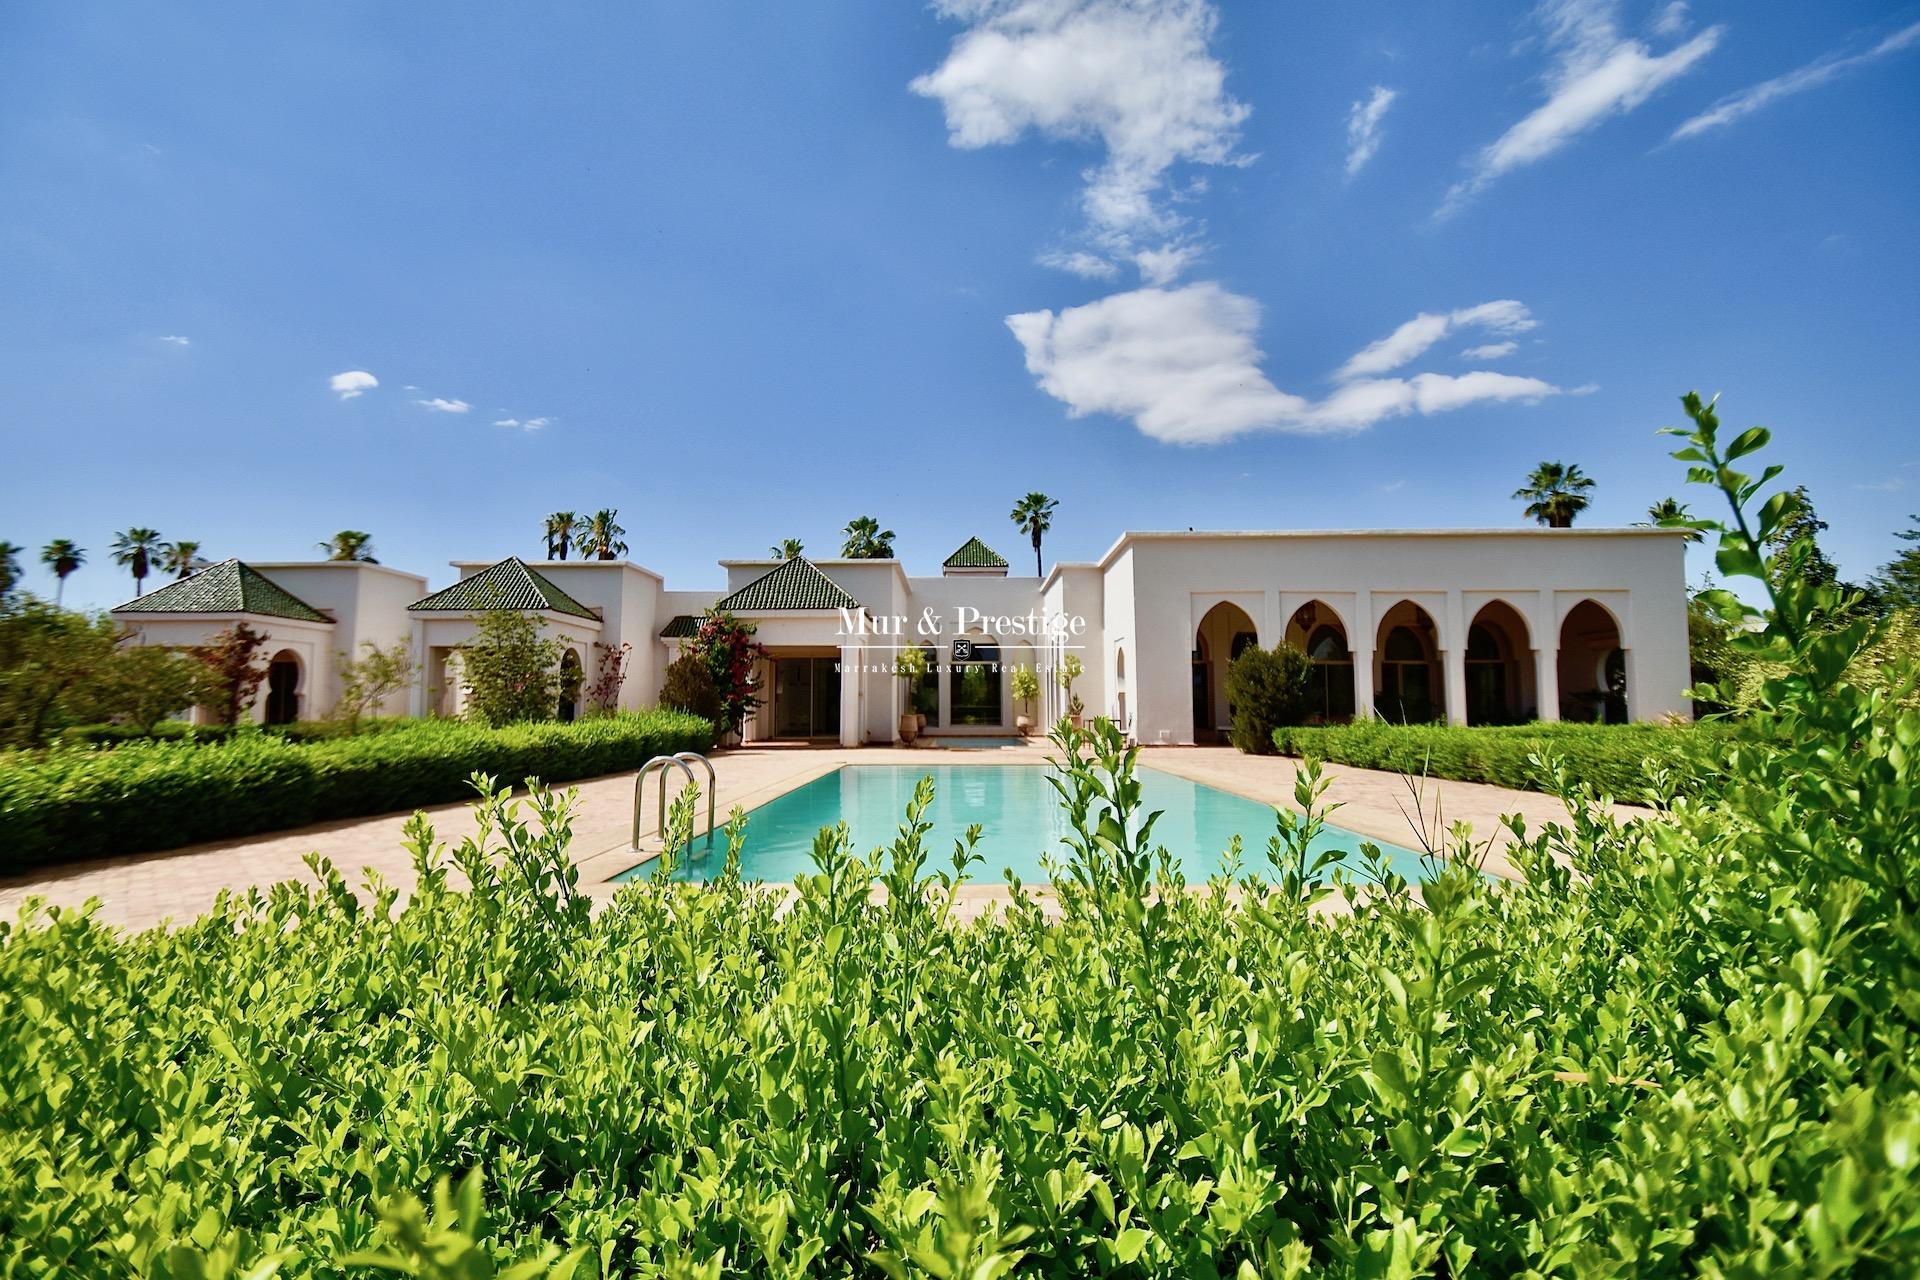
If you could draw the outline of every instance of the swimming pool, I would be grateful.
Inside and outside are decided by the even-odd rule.
[[[1044,765],[846,765],[749,811],[741,871],[749,879],[780,883],[813,871],[810,854],[817,831],[845,820],[852,834],[854,851],[864,856],[894,839],[918,779],[931,774],[936,788],[926,846],[928,874],[948,866],[955,841],[975,822],[983,828],[978,850],[986,859],[971,870],[976,883],[1005,883],[1009,869],[1025,883],[1048,879],[1039,859],[1043,849],[1064,860],[1066,820]],[[1236,833],[1243,838],[1242,874],[1271,877],[1265,843],[1277,830],[1271,807],[1169,773],[1139,768],[1144,812],[1163,811],[1152,840],[1172,852],[1190,882],[1199,882],[1221,870],[1221,858]],[[724,832],[706,856],[702,838],[678,875],[696,881],[719,874],[725,854]],[[1419,880],[1419,855],[1408,849],[1375,840],[1399,875]],[[1357,850],[1364,836],[1329,825],[1314,848]],[[647,861],[617,878],[640,878],[652,873]]]

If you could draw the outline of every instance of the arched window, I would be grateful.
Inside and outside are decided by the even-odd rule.
[[[555,718],[562,722],[572,722],[578,717],[579,701],[584,681],[581,661],[578,652],[570,648],[563,653],[559,667],[558,694]]]
[[[1390,720],[1405,722],[1422,722],[1434,718],[1436,707],[1433,691],[1433,675],[1428,652],[1419,635],[1409,626],[1396,626],[1389,632],[1382,650],[1381,671],[1382,692],[1377,707],[1381,715]]]
[[[1470,628],[1465,658],[1469,661],[1499,662],[1503,660],[1503,654],[1498,639],[1487,627],[1476,624]]]
[[[1351,662],[1351,654],[1342,631],[1333,625],[1322,625],[1310,637],[1307,650],[1309,655],[1316,663]]]
[[[1248,631],[1234,633],[1230,647],[1230,661],[1239,657],[1248,649],[1257,646],[1258,642],[1257,633]]]
[[[1388,635],[1383,651],[1383,659],[1391,663],[1416,662],[1424,665],[1428,660],[1425,648],[1417,634],[1410,627],[1400,626],[1393,629]]]
[[[1355,698],[1352,657],[1343,632],[1337,625],[1323,624],[1315,629],[1308,640],[1307,653],[1312,662],[1309,686],[1310,705],[1322,721],[1329,722],[1351,719],[1353,713]]]

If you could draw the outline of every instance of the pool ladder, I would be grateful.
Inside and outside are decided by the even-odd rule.
[[[660,778],[656,832],[662,837],[664,847],[667,804],[667,770],[676,767],[685,774],[689,785],[699,785],[689,762],[697,762],[704,767],[707,775],[708,822],[705,851],[711,852],[715,831],[717,776],[711,761],[702,754],[690,750],[668,755],[658,755],[647,761],[637,775],[635,787],[631,847],[636,852],[640,849],[644,792],[645,783],[650,775],[658,773]]]

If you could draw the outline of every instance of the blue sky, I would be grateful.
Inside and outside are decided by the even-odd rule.
[[[1509,494],[1540,459],[1575,460],[1599,481],[1590,523],[1627,523],[1681,484],[1658,438],[1685,389],[1721,390],[1730,422],[1771,424],[1792,477],[1811,486],[1844,571],[1870,573],[1920,502],[1920,149],[1920,5],[1194,3],[1190,0],[948,0],[947,4],[375,5],[12,5],[0,17],[0,377],[8,404],[0,537],[29,547],[31,589],[49,589],[37,548],[63,535],[90,549],[68,601],[105,607],[130,593],[106,552],[113,531],[140,523],[245,559],[299,558],[336,528],[368,529],[383,560],[449,581],[448,558],[538,553],[544,513],[618,506],[633,556],[684,588],[719,585],[716,557],[758,554],[784,535],[831,553],[848,517],[875,514],[919,572],[976,532],[1022,564],[1007,509],[1034,487],[1061,500],[1048,559],[1095,557],[1122,528],[1503,525],[1522,519]]]

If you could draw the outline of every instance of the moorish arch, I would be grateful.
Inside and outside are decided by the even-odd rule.
[[[1469,623],[1464,658],[1466,685],[1466,721],[1476,725],[1518,724],[1537,718],[1538,708],[1530,635],[1524,616],[1505,600],[1492,600],[1481,608]]]
[[[1621,629],[1613,613],[1594,599],[1583,599],[1567,613],[1560,630],[1557,667],[1562,719],[1624,724],[1629,717],[1625,654]]]
[[[1227,673],[1233,659],[1260,642],[1256,626],[1249,613],[1231,601],[1220,601],[1207,610],[1196,629],[1192,660],[1193,739],[1197,742],[1225,741],[1233,713],[1227,695]]]
[[[265,683],[264,721],[270,725],[291,724],[299,718],[303,669],[298,655],[292,649],[282,649],[269,660]]]
[[[1438,627],[1429,611],[1410,600],[1402,600],[1381,614],[1376,634],[1374,710],[1381,718],[1397,723],[1421,723],[1446,720],[1446,711]]]
[[[1346,624],[1338,612],[1325,602],[1315,599],[1301,606],[1288,621],[1286,642],[1307,654],[1310,662],[1308,718],[1310,722],[1329,723],[1350,720],[1355,712],[1354,660]]]

